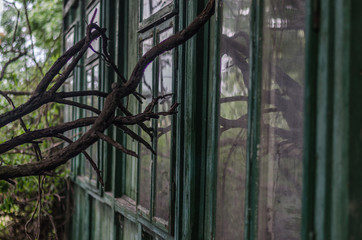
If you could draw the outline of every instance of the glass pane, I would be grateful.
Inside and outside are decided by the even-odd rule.
[[[74,44],[74,30],[72,29],[66,36],[65,47],[65,51],[66,51],[71,48]]]
[[[139,175],[140,173],[139,180],[139,204],[148,209],[150,208],[151,186],[152,157],[151,151],[146,148],[143,144],[140,144],[140,166]],[[144,73],[141,86],[141,94],[146,98],[143,102],[141,108],[142,112],[152,100],[152,69],[153,63],[149,64]],[[153,46],[153,42],[152,38],[148,38],[150,39],[145,40],[141,43],[142,53],[146,53]],[[141,130],[141,136],[150,144],[150,139],[147,134],[147,133]],[[149,128],[151,126],[151,122],[146,122],[146,124]]]
[[[216,215],[216,239],[243,239],[244,227],[245,182],[246,164],[247,117],[248,95],[249,67],[249,16],[251,0],[228,0],[223,2],[222,19],[222,27],[220,53],[221,72],[220,93],[220,105],[218,155]]]
[[[174,1],[171,0],[143,0],[143,14],[142,18],[143,20],[147,18],[160,10],[164,7]]]
[[[97,12],[93,22],[99,25],[100,27],[100,3],[96,3],[98,4],[88,13],[87,18],[87,22],[90,23],[95,11],[96,8],[97,10]],[[98,38],[92,42],[91,46],[92,46],[94,50],[99,51],[99,38]],[[91,56],[91,55],[95,53],[90,49],[88,49],[87,52],[86,56],[87,58]]]
[[[99,65],[95,65],[93,68],[92,85],[93,85],[91,90],[99,90]],[[100,143],[100,141],[97,142],[91,146],[91,151],[92,155],[91,156],[97,165],[98,167],[99,161],[97,161],[98,157],[98,146]],[[99,101],[98,97],[94,96],[92,96],[92,106],[98,109],[99,105],[98,101]],[[91,169],[91,179],[96,181],[97,177],[95,170],[92,167]],[[91,114],[94,116],[96,116],[95,112]]]
[[[99,67],[97,64],[95,67],[94,65],[93,72],[93,86],[92,90],[99,90]],[[96,96],[91,97],[93,98],[92,102],[92,106],[98,109],[99,107],[99,98]]]
[[[73,29],[66,35],[65,42],[65,51],[66,51],[71,48],[74,44],[74,29]],[[73,58],[72,58],[67,62],[71,62]]]
[[[64,121],[67,122],[72,121],[73,119],[73,107],[68,105],[64,105]],[[71,75],[64,83],[64,90],[65,92],[69,92],[73,91],[73,78]],[[67,137],[70,137],[71,135],[69,130],[66,134]]]
[[[93,67],[86,71],[86,90],[98,90],[99,80],[99,67],[100,66],[96,65]],[[86,150],[87,152],[95,163],[98,164],[98,147],[99,141],[91,146]],[[95,171],[88,161],[89,160],[85,159],[85,172],[87,176],[89,176],[90,179],[94,180],[98,179]],[[86,96],[86,104],[93,107],[98,108],[99,104],[98,103],[98,97],[92,96]],[[85,116],[87,117],[96,116],[96,114],[90,111],[86,110],[85,112]],[[90,129],[91,125],[85,129],[87,130]]]
[[[263,35],[264,40],[263,47],[262,98],[261,111],[262,116],[260,120],[261,136],[259,164],[260,168],[259,186],[258,239],[288,239],[292,240],[301,238],[301,210],[302,188],[302,144],[303,122],[303,98],[304,76],[304,48],[305,40],[304,35],[305,1],[275,1],[265,0]]]
[[[92,90],[93,86],[92,79],[92,69],[89,69],[86,73],[86,90]],[[92,106],[92,96],[86,96],[86,104],[90,106]],[[93,115],[94,114],[90,111],[86,110],[85,113],[86,117],[89,117]]]
[[[86,90],[91,90],[92,88],[92,70],[90,69],[86,71]],[[84,159],[85,162],[84,167],[84,172],[86,176],[90,177],[91,175],[91,166],[89,162],[85,157]],[[85,104],[89,105],[90,107],[92,104],[92,100],[91,96],[86,96],[85,99]],[[92,116],[92,112],[85,110],[85,116],[88,117]],[[93,147],[90,147],[86,150],[89,155],[92,156],[92,153],[91,148]],[[89,130],[90,127],[86,127],[85,130],[85,131]]]
[[[168,220],[169,218],[170,185],[170,170],[171,148],[171,116],[159,117],[158,124],[157,149],[156,181],[156,195],[155,216]],[[172,51],[168,51],[159,56],[159,65],[158,88],[158,96],[169,94],[173,92],[173,58]],[[166,111],[172,106],[172,97],[168,97],[165,99],[161,100],[158,106],[158,111]],[[159,40],[160,42],[172,35],[174,29],[169,29],[159,34]]]

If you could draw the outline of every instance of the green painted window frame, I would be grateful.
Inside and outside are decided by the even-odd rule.
[[[100,90],[100,81],[101,83],[100,76],[101,76],[100,71],[100,63],[99,59],[96,59],[86,65],[85,69],[85,90]],[[101,143],[99,140],[98,142],[89,147],[87,150],[89,154],[97,165],[101,172],[102,171],[101,166],[101,162],[103,158],[101,148]],[[86,181],[90,183],[91,185],[99,187],[99,183],[98,183],[96,174],[91,165],[88,163],[89,170],[85,169],[87,165],[84,163],[82,175],[88,179]],[[88,96],[83,98],[84,103],[91,106],[100,106],[100,101],[99,97],[92,96]],[[83,109],[83,115],[88,117],[95,114]],[[87,86],[88,82],[88,72],[90,72],[91,82],[90,81],[91,86]],[[95,81],[93,80],[98,77],[97,86],[98,84],[98,89],[94,88]],[[98,68],[98,76],[95,76],[96,73],[95,68]],[[89,105],[87,98],[91,98],[91,102]],[[83,155],[83,162],[86,163],[87,161]],[[96,152],[95,157],[92,153],[93,149]],[[86,129],[83,130],[86,131]]]
[[[88,22],[91,17],[92,19],[92,12],[96,10],[94,9],[97,8],[97,13],[95,17],[95,21],[98,25],[102,26],[102,19],[103,15],[102,12],[103,10],[102,5],[102,1],[100,0],[96,0],[98,1],[92,1],[88,3],[85,15]],[[99,57],[95,52],[90,49],[89,48],[85,54],[86,64],[93,62],[96,58],[100,58]],[[95,45],[95,50],[98,51],[100,50],[100,40],[98,39],[93,42],[92,41],[92,46]],[[99,19],[99,22],[96,20]]]
[[[355,141],[360,144],[361,139],[354,133],[350,133],[352,127],[361,127],[361,116],[357,104],[350,106],[356,112],[338,116],[339,111],[345,111],[343,107],[347,100],[360,102],[361,98],[358,94],[361,84],[359,77],[360,71],[345,74],[340,66],[356,70],[360,67],[355,64],[362,54],[353,55],[350,48],[357,49],[358,41],[362,38],[359,29],[360,23],[358,10],[362,4],[352,0],[345,1],[317,1],[307,0],[306,74],[305,123],[305,138],[303,212],[302,240],[307,240],[320,230],[319,224],[325,224],[326,234],[321,239],[326,239],[333,232],[334,239],[345,235],[349,228],[342,229],[338,224],[341,218],[346,224],[357,216],[348,216],[348,210],[342,208],[347,196],[342,185],[349,181],[361,179],[358,170],[361,164],[356,161],[362,156],[360,152],[352,152],[349,157],[355,160],[344,161],[343,152],[350,147],[346,144]],[[95,199],[112,207],[115,217],[111,221],[115,224],[116,237],[121,237],[122,230],[118,228],[117,216],[122,216],[135,224],[140,239],[143,232],[150,232],[166,239],[182,239],[194,237],[209,239],[213,237],[214,226],[216,161],[214,148],[217,133],[208,127],[203,130],[203,136],[180,135],[183,130],[192,128],[196,117],[206,117],[205,113],[216,117],[218,99],[213,95],[218,87],[219,70],[218,65],[219,26],[217,16],[220,10],[218,1],[216,5],[216,14],[199,35],[178,48],[175,58],[177,70],[176,81],[176,100],[182,103],[175,125],[176,132],[175,139],[180,148],[192,149],[195,140],[207,140],[205,149],[199,150],[201,162],[199,166],[194,166],[196,158],[194,153],[189,154],[184,150],[175,150],[175,182],[176,186],[175,221],[172,236],[137,214],[137,209],[124,199],[118,187],[123,184],[124,172],[122,165],[125,161],[125,157],[112,157],[112,161],[101,161],[107,169],[111,168],[110,174],[111,187],[105,192],[80,181],[74,181],[85,190],[88,198]],[[251,123],[260,117],[258,109],[261,64],[260,43],[262,34],[263,0],[254,0],[252,8],[252,46],[251,64],[253,84],[249,97],[254,100],[249,102],[249,122]],[[207,0],[202,1],[175,1],[173,8],[169,7],[167,13],[175,17],[175,30],[180,29],[192,21]],[[185,106],[196,98],[185,99],[198,91],[200,86],[193,82],[197,73],[192,64],[201,57],[204,65],[202,82],[207,89],[199,99],[207,99],[208,105],[202,108],[203,113],[194,115],[195,106]],[[258,175],[257,167],[252,164],[257,152],[258,131],[257,124],[250,124],[249,128],[248,161],[249,174],[248,189],[256,189],[255,182],[250,180]],[[255,239],[256,191],[248,191],[247,206],[251,209],[246,216],[246,239]],[[77,9],[70,7],[66,18],[76,26],[76,41],[84,34],[84,8],[79,12],[79,6],[84,7],[80,0]],[[316,137],[322,138],[325,144],[324,150],[320,150],[331,169],[322,171],[324,162],[319,162],[316,171],[315,157],[317,153]],[[130,1],[117,1],[118,6],[125,4],[127,14],[117,17],[123,26],[118,26],[126,34],[137,29],[128,29],[128,4],[135,4]],[[148,31],[157,18],[152,16],[147,21],[137,22],[140,35]],[[83,83],[79,80],[84,78],[83,66],[77,68],[74,74],[75,89],[81,90]],[[315,195],[316,189],[324,189],[323,183],[327,183],[326,188],[331,189],[331,199],[322,199]],[[127,50],[117,49],[118,61],[123,69],[127,69]],[[344,100],[336,106],[330,102],[326,108],[319,106],[323,111],[317,113],[317,101],[326,102],[330,100],[337,101],[339,96]],[[202,176],[200,188],[202,197],[195,196],[195,187],[196,183],[195,172]],[[320,12],[325,20],[328,16],[328,24],[319,26],[315,21]],[[318,70],[318,66],[323,60],[322,55],[329,60],[328,68]],[[123,40],[118,39],[120,46],[133,46],[137,43],[128,43],[126,35]],[[326,42],[320,40],[321,29],[329,34],[322,36],[331,42],[326,49]],[[110,6],[110,0],[103,0],[102,11],[110,11],[103,6]],[[327,119],[323,114],[333,109],[333,119]],[[327,88],[327,95],[318,95],[317,89]],[[316,134],[316,127],[327,121],[327,125]],[[80,168],[79,159],[73,162],[75,171]],[[334,50],[335,44],[349,47],[345,49]],[[207,121],[211,125],[218,125],[215,117]],[[336,16],[341,17],[343,21],[337,23],[332,19]],[[329,159],[325,151],[332,150],[333,158]],[[113,133],[124,143],[125,139],[121,134]],[[356,190],[359,186],[356,182],[348,191]],[[317,211],[315,207],[325,203],[325,208]],[[326,216],[331,216],[331,224],[324,222]],[[202,216],[196,215],[195,210],[199,206]],[[204,52],[199,54],[196,50],[201,45]],[[101,76],[105,75],[105,68],[100,66]],[[361,194],[355,194],[352,199],[361,199]],[[343,143],[333,149],[333,143]],[[321,213],[325,214],[332,210],[331,215],[316,215]],[[339,140],[338,135],[340,133],[345,141]],[[339,181],[334,180],[330,183],[326,180],[335,178]],[[360,230],[351,227],[355,234]],[[327,130],[333,131],[323,137]],[[323,3],[323,8],[318,8],[318,4]],[[193,217],[197,218],[198,222],[193,222]],[[191,122],[183,123],[184,118]],[[335,72],[337,77],[330,78]],[[68,29],[71,24],[65,23]],[[343,24],[352,28],[346,29]],[[206,82],[205,77],[212,81]],[[326,140],[327,136],[334,139]],[[197,224],[196,230],[191,229]],[[81,117],[81,112],[75,113]],[[191,198],[185,198],[188,193]],[[335,172],[330,175],[332,168]],[[342,62],[343,58],[349,61]],[[336,182],[336,188],[332,188]]]
[[[143,207],[140,208],[138,204],[139,198],[137,196],[137,212],[141,215],[147,218],[157,226],[166,231],[172,232],[170,228],[173,224],[174,218],[173,219],[172,209],[174,209],[175,203],[172,199],[173,191],[174,193],[173,175],[174,171],[173,171],[175,163],[175,144],[174,139],[176,135],[175,129],[176,119],[174,116],[171,116],[171,137],[170,162],[170,180],[169,205],[170,219],[167,220],[167,224],[158,220],[154,215],[155,193],[156,169],[157,161],[157,157],[152,153],[152,161],[156,164],[152,164],[151,177],[151,181],[150,212],[148,213],[143,210],[142,211]],[[139,56],[143,55],[141,48],[141,43],[146,40],[152,38],[153,46],[159,42],[158,36],[162,33],[171,29],[173,29],[173,34],[175,30],[174,25],[175,19],[171,18],[143,33],[139,34]],[[158,97],[159,77],[159,57],[153,62],[152,69],[152,93],[153,97]],[[175,79],[176,79],[175,62],[176,50],[172,50],[172,54],[173,68],[172,72],[173,76],[172,92],[174,93],[172,97],[172,103],[174,103],[176,98],[177,86]],[[153,119],[151,122],[151,126],[154,132],[157,132],[157,120]],[[154,137],[151,145],[157,152],[157,137]],[[142,90],[142,82],[139,87],[139,91],[142,95],[141,88]],[[139,170],[137,174],[137,180],[140,176]],[[139,145],[138,152],[140,152],[140,143]],[[157,106],[155,110],[157,112]]]
[[[160,24],[166,20],[177,15],[178,11],[177,12],[178,0],[173,0],[165,6],[155,13],[144,19],[143,18],[143,1],[148,1],[146,0],[138,0],[139,2],[139,20],[138,33],[142,33]]]
[[[257,235],[258,183],[259,168],[258,167],[258,145],[260,138],[259,120],[261,115],[259,107],[261,103],[261,89],[262,58],[261,49],[262,51],[264,2],[263,0],[252,1],[250,23],[250,79],[248,109],[248,119],[247,164],[247,169],[245,209],[245,226],[244,239],[257,239]],[[221,31],[221,19],[217,19],[221,14],[221,4],[216,4],[216,16],[210,21],[209,34],[211,40],[209,43],[211,47],[206,51],[210,51],[209,66],[208,98],[207,115],[209,120],[207,132],[207,142],[205,173],[205,191],[204,208],[205,214],[203,228],[202,226],[198,233],[206,239],[211,239],[215,237],[216,199],[217,159],[217,150],[218,132],[214,130],[218,124],[218,118],[219,114],[218,110],[219,98],[217,93],[219,93],[220,75],[219,65],[220,61],[219,50],[220,41],[218,37]],[[303,216],[305,210],[301,210]],[[304,128],[305,133],[308,130]],[[303,172],[306,169],[304,165]]]
[[[79,70],[80,71],[79,75],[78,86],[77,86],[79,90],[87,90],[87,73],[91,68],[92,74],[92,82],[94,78],[94,73],[93,67],[98,66],[98,91],[103,89],[101,85],[103,77],[103,71],[101,65],[100,57],[91,50],[87,51],[91,51],[91,55],[87,56],[87,54],[82,58]],[[102,193],[102,189],[97,177],[94,180],[91,176],[95,173],[89,163],[90,170],[89,171],[91,175],[87,176],[85,168],[87,167],[86,162],[87,160],[83,154],[78,157],[78,168],[79,170],[75,181],[82,186],[83,186],[91,192],[101,195]],[[88,1],[85,5],[81,4],[80,9],[80,17],[84,19],[88,17],[91,12],[99,5],[99,9],[97,9],[97,17],[99,20],[98,24],[102,26],[103,7],[102,6],[103,1],[101,0],[92,1]],[[89,149],[97,148],[97,159],[93,159],[97,165],[101,173],[103,172],[103,163],[104,159],[102,142],[98,140],[98,142],[92,145]],[[79,23],[80,32],[85,33],[86,29],[86,24],[83,19],[80,25]],[[79,109],[79,116],[86,117],[86,110],[82,109]],[[98,106],[101,106],[103,100],[97,97]],[[87,104],[85,97],[80,98],[81,103]],[[98,50],[100,46],[100,41],[98,41]],[[81,131],[87,131],[84,127]],[[95,99],[92,97],[92,101]]]
[[[73,44],[78,41],[79,41],[82,36],[82,32],[80,20],[83,11],[80,5],[75,2],[77,1],[69,1],[64,10],[63,24],[65,31],[64,29],[65,34],[63,36],[63,51],[65,51],[66,43],[65,45],[66,38],[70,32],[74,32],[74,37]],[[80,171],[80,167],[79,163],[80,155],[71,160],[70,166],[71,170],[70,175],[71,179],[75,181],[77,176]],[[73,79],[73,89],[70,90],[75,90],[79,89],[80,85],[81,74],[81,69],[78,65],[70,75]],[[80,115],[80,109],[70,106],[73,110],[72,119],[77,119]],[[75,134],[79,133],[79,129],[77,130],[71,130],[71,134],[75,135]]]

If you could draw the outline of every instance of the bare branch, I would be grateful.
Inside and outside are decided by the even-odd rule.
[[[2,91],[4,94],[9,95],[18,96],[29,95],[33,94],[31,92],[17,91]]]
[[[84,104],[73,101],[60,98],[56,98],[52,101],[55,102],[65,104],[73,106],[87,110],[91,111],[97,114],[100,114],[101,112],[101,111],[91,106]]]
[[[104,98],[108,96],[108,94],[100,91],[95,90],[92,90],[88,91],[83,91],[65,92],[61,92],[54,94],[55,98],[68,98],[72,97],[89,96],[95,96],[102,97]]]
[[[109,143],[118,149],[127,154],[135,157],[139,157],[138,156],[134,151],[127,149],[117,142],[115,141],[111,138],[100,132],[96,132],[97,135],[103,140]]]
[[[129,80],[124,84],[115,86],[105,100],[103,108],[101,112],[90,129],[86,132],[78,139],[70,144],[47,157],[42,161],[20,165],[12,166],[0,166],[0,179],[34,175],[38,175],[51,170],[65,163],[69,160],[85,150],[99,139],[103,132],[113,124],[116,119],[125,124],[127,120],[131,124],[136,124],[151,118],[157,118],[161,115],[168,115],[176,113],[177,103],[172,106],[169,111],[165,112],[157,113],[148,112],[134,116],[128,116],[119,118],[115,118],[115,114],[120,99],[128,96],[135,91],[142,77],[144,71],[148,64],[154,60],[159,55],[183,43],[193,36],[206,22],[213,15],[215,2],[214,0],[210,0],[203,11],[188,27],[155,46],[140,59],[134,69]],[[71,48],[61,57],[56,62],[42,80],[36,89],[32,97],[23,105],[14,110],[0,116],[0,127],[19,118],[32,111],[43,104],[54,100],[54,94],[65,81],[93,40],[104,33],[104,29],[99,30],[94,23],[90,23],[87,28],[87,36]],[[55,85],[47,92],[46,91],[50,83],[67,61],[71,59],[75,54],[79,54],[73,60],[60,77],[56,81]],[[90,31],[95,28],[95,31]]]
[[[156,153],[153,149],[151,145],[141,137],[134,132],[130,129],[125,126],[124,125],[115,123],[115,125],[121,129],[125,133],[137,141],[141,143],[154,154],[156,155]]]
[[[103,179],[101,175],[101,173],[98,167],[94,161],[91,157],[86,151],[82,151],[82,153],[89,162],[90,163],[92,167],[95,171],[97,175],[98,179],[103,187],[104,187],[104,183]],[[65,136],[60,134],[58,134],[54,136],[58,138],[59,138],[67,142],[68,143],[73,143],[73,141]]]
[[[96,117],[87,117],[89,118],[84,118],[80,119],[70,122],[58,125],[58,126],[47,128],[39,130],[30,131],[9,140],[1,144],[0,145],[0,154],[4,153],[18,146],[26,143],[30,143],[37,139],[48,137],[51,137],[57,134],[63,133],[67,131],[81,127],[89,126],[90,125],[94,123],[96,119]]]
[[[44,76],[44,74],[43,70],[39,64],[38,63],[35,56],[34,44],[32,35],[32,31],[28,15],[27,4],[26,5],[26,0],[23,0],[23,4],[25,13],[25,17],[27,25],[27,27],[29,32],[31,47],[32,51],[32,55],[31,58],[36,65],[37,69],[38,69],[42,76]]]
[[[17,56],[8,60],[4,65],[1,71],[0,76],[0,81],[2,80],[5,74],[7,67],[12,63],[16,61],[22,57],[23,56],[27,54],[27,53],[25,50],[24,52],[20,52]]]

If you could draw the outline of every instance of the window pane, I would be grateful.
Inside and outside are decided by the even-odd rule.
[[[171,116],[159,117],[158,124],[157,149],[156,181],[156,201],[155,216],[168,220],[169,218],[170,185],[170,170],[171,148]],[[159,56],[159,65],[158,88],[158,96],[169,94],[173,92],[173,58],[172,51],[168,51]],[[161,100],[158,106],[158,111],[160,112],[168,111],[172,104],[172,98],[171,96]],[[163,32],[159,35],[159,40],[160,42],[172,35],[174,29],[170,29]]]
[[[73,119],[73,107],[65,104],[64,107],[64,121],[67,122],[72,121]],[[73,91],[73,76],[70,76],[64,83],[64,90],[65,92],[69,92]],[[67,138],[68,137],[71,137],[71,131],[70,131],[66,133]]]
[[[95,67],[94,65],[93,72],[93,89],[91,90],[99,90],[99,67],[97,64]],[[93,107],[97,108],[98,110],[99,106],[99,98],[96,96],[91,97],[93,98],[92,103]]]
[[[65,51],[66,51],[71,48],[74,44],[74,28],[66,35],[65,42]],[[72,58],[67,62],[71,62],[73,58]]]
[[[300,239],[301,225],[302,173],[302,149],[303,115],[304,59],[304,46],[305,40],[304,36],[305,0],[295,1],[275,1],[265,0],[263,35],[264,40],[263,46],[262,99],[260,111],[262,115],[260,122],[261,136],[259,164],[260,171],[259,176],[259,194],[258,239]]]
[[[99,25],[100,25],[100,3],[96,3],[98,4],[88,13],[87,18],[88,23],[90,23],[95,11],[96,8],[97,10],[97,12],[93,22]],[[92,46],[94,50],[99,51],[99,38],[98,38],[92,42],[91,46]],[[87,52],[86,56],[87,58],[91,56],[91,55],[95,53],[90,49],[88,49]]]
[[[95,66],[91,68],[86,71],[86,90],[98,90],[99,80],[99,67],[100,66],[96,65]],[[91,146],[86,150],[87,152],[95,163],[98,164],[98,142]],[[95,171],[86,158],[85,160],[85,173],[90,179],[94,180],[98,179]],[[92,96],[85,96],[86,104],[93,107],[98,108],[99,104],[98,103],[98,97]],[[86,110],[85,112],[85,116],[87,117],[96,116],[96,114],[90,111]],[[85,130],[89,130],[92,126],[88,126]]]
[[[248,95],[249,67],[249,24],[250,0],[228,0],[223,2],[222,21],[222,27],[220,53],[221,61],[220,104],[219,128],[218,157],[217,184],[216,231],[216,239],[243,239],[244,227],[245,182],[246,164],[247,117]]]
[[[86,90],[92,90],[93,86],[92,81],[92,69],[89,69],[86,73]],[[90,96],[86,96],[86,103],[87,105],[92,106],[92,97]],[[85,112],[86,117],[88,117],[92,116],[93,113],[90,111],[86,110],[86,114]]]
[[[143,14],[142,18],[143,20],[147,18],[160,10],[172,2],[172,0],[143,0]]]
[[[71,48],[74,44],[74,30],[71,30],[66,36],[65,47],[65,51],[66,51]]]
[[[140,144],[140,154],[139,187],[139,204],[149,210],[150,206],[151,188],[151,182],[152,160],[152,155],[151,151],[146,148],[143,144]],[[146,107],[152,100],[152,68],[153,64],[151,62],[145,70],[141,85],[141,91],[142,95],[147,98],[143,102],[141,108],[142,112]],[[153,46],[153,42],[152,38],[148,38],[150,39],[145,40],[141,43],[142,53],[146,53]],[[147,133],[141,130],[141,135],[146,141],[150,143],[150,139],[147,134]],[[151,122],[144,123],[149,127],[151,126]]]

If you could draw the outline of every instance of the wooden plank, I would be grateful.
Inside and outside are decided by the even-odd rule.
[[[330,219],[331,205],[330,201],[331,197],[331,182],[332,148],[333,118],[330,117],[333,113],[333,85],[334,79],[333,72],[334,56],[333,52],[334,44],[334,19],[333,14],[334,6],[332,1],[322,1],[320,8],[321,20],[320,24],[318,53],[312,53],[311,57],[318,58],[318,74],[316,98],[317,117],[316,124],[316,164],[315,204],[315,209],[314,226],[314,230],[310,230],[317,240],[326,240],[331,238],[330,233]]]
[[[250,89],[248,103],[248,128],[247,151],[246,171],[247,171],[246,181],[245,204],[245,232],[244,239],[257,239],[257,219],[258,211],[257,207],[258,203],[259,174],[258,157],[260,138],[260,123],[261,115],[260,111],[261,101],[261,89],[262,67],[262,50],[264,2],[263,0],[252,1],[250,32],[251,33],[250,50]]]
[[[362,70],[361,66],[362,58],[362,49],[361,45],[362,39],[362,34],[361,30],[362,22],[361,12],[362,6],[362,1],[354,0],[351,4],[351,38],[351,46],[350,59],[351,57],[349,72],[350,70],[350,88],[348,104],[349,102],[349,130],[350,128],[349,137],[349,148],[350,160],[348,168],[349,176],[347,183],[349,194],[348,192],[349,198],[348,210],[349,218],[349,239],[358,239],[362,234],[362,175],[361,171],[362,167],[362,115],[361,107],[362,101]]]

